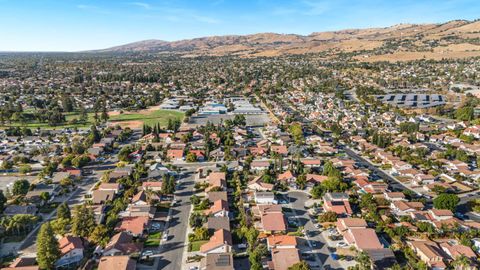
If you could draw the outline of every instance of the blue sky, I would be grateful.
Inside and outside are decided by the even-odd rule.
[[[0,0],[0,51],[74,51],[104,48],[147,39],[176,40],[215,35],[246,34],[266,32],[308,34],[312,32],[356,28],[388,26],[400,23],[419,23],[442,22],[454,19],[480,19],[480,0],[472,0],[333,0],[190,0],[28,0]]]

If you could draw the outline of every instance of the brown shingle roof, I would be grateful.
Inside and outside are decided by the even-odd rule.
[[[128,257],[130,256],[107,256],[101,258],[99,263],[98,270],[135,270],[136,268],[136,261],[133,260]]]

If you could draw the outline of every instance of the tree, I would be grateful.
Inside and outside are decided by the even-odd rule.
[[[44,202],[48,202],[50,199],[50,194],[47,192],[42,192],[40,195],[40,197]]]
[[[13,161],[9,160],[5,160],[2,164],[2,167],[1,168],[5,170],[9,170],[12,169],[14,164]]]
[[[19,172],[23,174],[25,174],[30,173],[32,169],[31,166],[27,165],[23,165],[19,167]]]
[[[43,224],[37,237],[37,260],[38,264],[41,269],[54,269],[55,262],[59,259],[61,254],[58,243],[54,235],[54,232],[49,221]]]
[[[187,154],[186,159],[187,162],[195,162],[197,161],[197,157],[195,153],[191,153],[191,152]]]
[[[296,123],[296,124],[291,125],[289,130],[294,140],[297,145],[301,145],[303,143],[304,139],[304,137],[302,127],[300,124]]]
[[[288,270],[310,270],[310,266],[304,261],[301,261],[289,267],[288,266]]]
[[[319,223],[330,222],[335,222],[337,219],[337,214],[335,212],[331,211],[327,211],[318,217],[318,219]]]
[[[251,227],[247,229],[245,233],[245,237],[247,240],[248,246],[249,244],[249,249],[254,249],[255,245],[255,243],[257,240],[259,233],[254,227]]]
[[[109,239],[108,234],[109,230],[108,229],[105,225],[101,224],[97,225],[91,234],[89,240],[104,247],[108,244]]]
[[[206,221],[206,216],[198,212],[193,212],[190,216],[189,223],[191,227],[197,228],[202,226]]]
[[[25,195],[29,190],[30,184],[27,180],[23,179],[21,180],[16,180],[14,183],[12,190],[12,194],[15,195]]]
[[[51,223],[52,228],[56,234],[64,236],[68,231],[68,227],[70,224],[71,220],[69,219],[62,218],[58,218],[54,220]]]
[[[322,185],[316,185],[311,189],[310,193],[312,196],[312,198],[316,199],[320,198],[323,194],[323,190],[321,186]]]
[[[335,177],[330,177],[328,178],[320,184],[325,191],[332,192],[340,192],[345,191],[348,187],[348,185],[339,179]]]
[[[367,253],[362,251],[356,258],[356,261],[360,264],[358,265],[360,270],[367,270],[371,269],[372,265],[370,258]]]
[[[303,174],[299,175],[296,179],[296,182],[297,188],[302,189],[304,189],[306,184],[306,178],[305,174]]]
[[[173,175],[169,176],[169,178],[166,174],[163,178],[162,185],[162,193],[165,194],[173,194],[175,190],[175,179]]]
[[[453,212],[456,208],[460,200],[458,196],[454,194],[451,194],[443,193],[439,195],[433,200],[434,207],[437,209],[447,209],[452,211]]]
[[[69,207],[65,202],[61,204],[60,204],[57,209],[57,218],[70,219],[71,217],[71,212]]]
[[[76,206],[75,210],[75,214],[72,221],[72,233],[77,236],[88,238],[90,234],[96,226],[93,211],[92,209],[87,207],[87,206],[83,204],[81,205]]]
[[[203,227],[200,227],[195,229],[193,235],[194,241],[207,240],[209,238],[208,229]]]

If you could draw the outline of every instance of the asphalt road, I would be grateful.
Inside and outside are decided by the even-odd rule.
[[[393,177],[385,173],[377,167],[372,164],[367,160],[352,150],[346,147],[345,146],[344,150],[346,154],[372,171],[373,171],[380,177],[386,181],[391,188],[395,191],[401,191],[405,189],[411,189],[403,185],[403,184]],[[416,192],[412,190],[412,191],[416,193]]]
[[[305,203],[308,199],[308,195],[304,192],[289,192],[288,195],[291,207],[293,212],[299,221],[299,225],[304,227],[305,230],[310,232],[310,236],[305,237],[306,241],[301,241],[299,249],[303,253],[312,253],[316,255],[315,261],[307,261],[312,267],[312,269],[343,269],[339,262],[332,259],[326,240],[320,232],[314,225],[307,211],[304,207]]]
[[[171,208],[171,214],[169,224],[167,229],[168,233],[168,239],[161,244],[157,258],[158,262],[157,264],[157,269],[174,270],[178,270],[182,269],[183,262],[187,258],[183,258],[184,249],[187,248],[186,233],[189,220],[189,215],[191,208],[190,198],[193,194],[194,186],[194,172],[187,172],[185,177],[178,180],[182,183],[182,187],[177,191],[175,195],[178,202],[177,205]]]
[[[77,189],[73,191],[67,201],[67,205],[72,209],[74,205],[78,205],[84,201],[84,197],[93,186],[96,182],[98,176],[94,173],[93,175],[88,177],[84,179],[83,183],[77,187]],[[36,254],[36,239],[38,232],[38,230],[43,223],[50,220],[55,219],[57,210],[56,209],[50,213],[47,218],[37,225],[33,231],[26,237],[22,243],[19,248],[23,254]]]

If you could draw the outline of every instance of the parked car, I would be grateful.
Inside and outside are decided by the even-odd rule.
[[[154,254],[153,251],[149,250],[144,251],[142,253],[142,257],[152,256]]]

